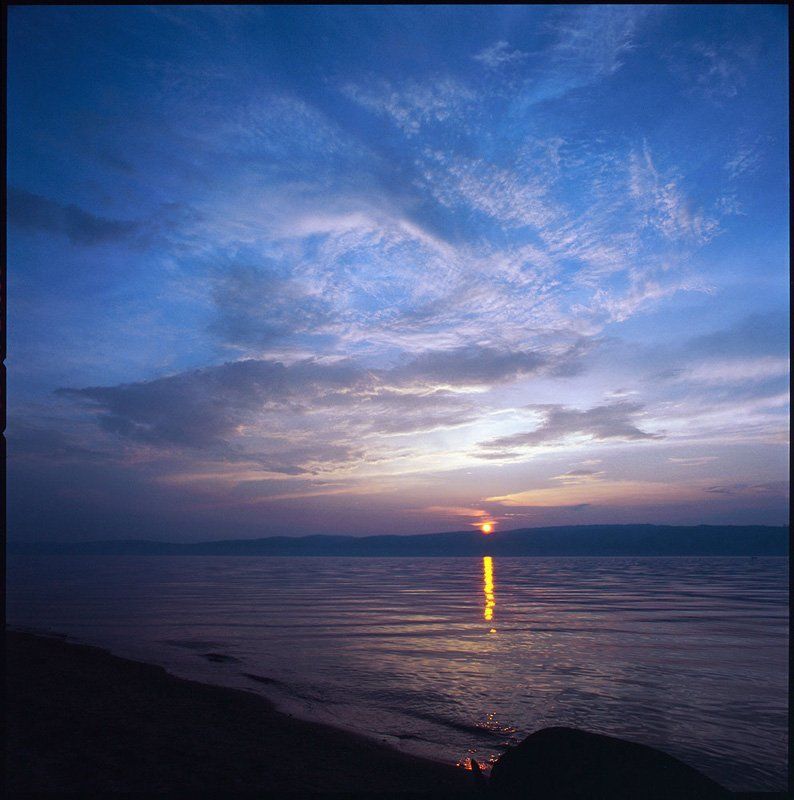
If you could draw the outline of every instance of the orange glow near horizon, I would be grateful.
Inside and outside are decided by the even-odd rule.
[[[481,529],[483,534],[490,534],[493,530],[493,524],[489,522],[486,522],[481,525]]]
[[[495,601],[493,575],[493,560],[491,556],[483,556],[483,580],[485,600],[484,614],[484,618],[487,622],[492,620],[495,606]]]

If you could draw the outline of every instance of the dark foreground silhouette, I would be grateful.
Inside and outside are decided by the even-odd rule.
[[[616,738],[563,727],[545,728],[532,734],[502,756],[491,771],[490,788],[495,796],[517,797],[525,794],[535,800],[576,800],[588,798],[592,800],[666,800],[670,798],[687,798],[691,800],[727,800],[732,794],[700,772],[667,754],[650,747]],[[527,787],[532,787],[531,796]]]
[[[436,797],[525,798],[529,800],[668,800],[718,800],[722,798],[783,798],[785,794],[731,794],[689,766],[655,749],[625,741],[566,728],[550,728],[534,733],[499,759],[489,780],[473,772],[403,754],[372,740],[279,713],[259,695],[175,678],[161,668],[116,657],[102,650],[20,632],[6,634],[7,704],[6,788],[11,796],[50,793],[87,797],[116,793],[238,797],[242,795],[303,797],[329,793],[350,798],[391,797]]]
[[[118,658],[100,649],[11,631],[6,634],[7,670],[7,786],[12,796],[46,792],[69,793],[82,798],[106,796],[110,793],[159,794],[186,797],[202,794],[232,798],[242,795],[305,796],[324,792],[363,797],[405,793],[416,796],[465,795],[475,789],[471,774],[455,767],[405,755],[373,740],[278,713],[263,697],[246,691],[217,687],[176,678],[159,667]]]

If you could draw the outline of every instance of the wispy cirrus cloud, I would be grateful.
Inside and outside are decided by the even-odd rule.
[[[700,279],[688,277],[671,278],[663,275],[656,275],[649,270],[632,270],[628,276],[627,287],[617,292],[607,289],[597,289],[592,296],[588,309],[595,318],[613,322],[623,322],[652,306],[662,300],[671,297],[679,292],[697,292],[707,294],[711,292],[711,287]]]
[[[533,176],[523,176],[515,170],[501,169],[480,160],[460,158],[450,161],[441,153],[430,153],[430,164],[441,164],[441,169],[428,165],[424,176],[427,186],[439,202],[446,206],[453,208],[464,206],[482,213],[508,227],[531,226],[535,228],[543,228],[554,219],[556,213],[547,197],[548,186],[541,178]]]
[[[729,178],[734,181],[743,175],[752,175],[760,166],[764,157],[764,145],[768,145],[769,137],[758,136],[753,140],[740,145],[724,166]]]
[[[376,114],[387,117],[407,136],[415,136],[426,125],[454,122],[461,123],[477,97],[474,91],[452,78],[442,77],[435,80],[424,82],[407,82],[396,86],[387,81],[378,81],[365,86],[347,82],[341,88],[342,93],[354,102]]]
[[[673,176],[661,176],[656,167],[647,144],[645,144],[641,153],[633,152],[629,163],[631,195],[644,215],[646,224],[658,230],[668,239],[688,239],[698,244],[706,243],[719,232],[719,224],[717,220],[709,217],[700,210],[693,210],[680,185],[680,180]]]
[[[642,22],[653,10],[650,6],[636,6],[629,9],[601,5],[577,8],[573,13],[560,14],[558,19],[546,24],[553,41],[537,56],[538,62],[532,79],[526,81],[516,107],[524,109],[539,102],[554,100],[574,91],[614,75],[623,65],[628,54],[633,50],[636,31]]]
[[[503,40],[499,40],[488,46],[472,57],[491,69],[496,69],[505,65],[518,63],[527,58],[529,54],[516,49],[512,49],[509,43]]]

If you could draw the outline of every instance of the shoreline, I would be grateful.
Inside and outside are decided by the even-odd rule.
[[[477,791],[471,773],[454,766],[412,756],[359,734],[291,716],[278,710],[259,693],[201,683],[173,676],[162,667],[121,658],[101,648],[17,630],[6,630],[7,686],[7,789],[13,797],[34,793],[102,793],[267,792],[305,796],[342,793],[358,797],[468,795]]]
[[[155,657],[151,652],[141,653],[123,649],[110,644],[82,639],[78,635],[45,628],[6,624],[6,633],[18,633],[44,639],[51,639],[65,644],[92,648],[124,661],[150,666],[164,671],[173,678],[216,688],[249,693],[261,698],[274,713],[294,720],[306,722],[344,734],[348,734],[385,747],[407,757],[444,766],[455,766],[459,771],[466,757],[457,758],[447,753],[439,753],[440,748],[429,749],[406,745],[401,741],[402,737],[374,731],[369,732],[360,725],[310,710],[293,698],[303,696],[292,691],[292,685],[284,681],[243,671],[236,672],[235,676],[246,680],[229,680],[229,674],[201,674],[183,664],[168,663]],[[220,651],[216,653],[201,653],[202,660],[239,666],[236,657]],[[493,764],[480,762],[486,776]],[[276,685],[281,689],[273,694],[259,687],[272,688]],[[475,727],[472,732],[476,735],[480,731]]]
[[[301,718],[276,709],[275,704],[260,693],[177,677],[161,666],[117,656],[105,648],[69,641],[64,634],[6,628],[7,700],[6,790],[13,797],[47,794],[83,796],[91,794],[226,794],[243,795],[379,797],[480,797],[483,791],[472,772],[446,763],[411,755],[351,730]],[[787,792],[733,792],[737,800],[783,800]]]

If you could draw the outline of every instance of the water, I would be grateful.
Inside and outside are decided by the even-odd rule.
[[[661,747],[733,789],[782,790],[786,787],[788,615],[788,561],[776,558],[484,558],[11,557],[8,568],[8,623],[63,633],[122,655],[161,664],[177,675],[260,692],[291,713],[365,733],[407,751],[447,761],[493,760],[508,744],[541,727],[564,723]]]

